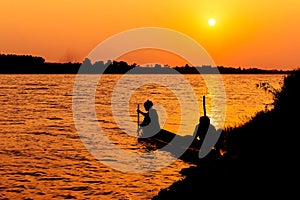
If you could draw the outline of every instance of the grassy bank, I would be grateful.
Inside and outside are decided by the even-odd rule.
[[[298,139],[300,120],[300,94],[300,70],[296,70],[285,77],[282,88],[278,91],[267,85],[262,86],[267,92],[271,92],[274,96],[273,106],[272,109],[259,112],[249,121],[241,126],[228,128],[223,131],[216,147],[226,153],[221,157],[199,160],[196,167],[192,167],[181,171],[185,178],[175,183],[168,188],[161,190],[157,196],[153,197],[154,200],[163,199],[182,199],[229,198],[239,199],[252,198],[258,199],[263,198],[284,197],[284,199],[288,199],[293,196],[299,196],[297,189],[299,173],[300,168],[298,163],[299,155],[299,143]]]

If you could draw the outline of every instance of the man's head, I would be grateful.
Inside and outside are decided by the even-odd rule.
[[[209,117],[205,116],[201,116],[199,120],[200,124],[207,125],[211,124],[210,123],[210,121]]]
[[[149,111],[149,109],[153,106],[153,102],[149,100],[147,100],[144,104],[144,106],[145,110]]]

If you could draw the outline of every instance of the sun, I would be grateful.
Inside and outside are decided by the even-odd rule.
[[[210,18],[208,21],[209,26],[215,26],[216,22],[217,21],[213,18]]]

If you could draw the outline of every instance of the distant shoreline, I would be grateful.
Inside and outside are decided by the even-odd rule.
[[[205,65],[201,66],[188,66],[190,65],[172,67],[166,66],[162,66],[158,64],[154,65],[154,67],[142,67],[135,64],[130,65],[123,61],[108,61],[105,63],[101,61],[92,64],[90,60],[86,58],[82,63],[57,63],[45,62],[45,59],[41,57],[37,57],[29,55],[15,55],[11,54],[7,55],[3,54],[0,54],[0,74],[76,74],[80,73],[85,74],[151,74],[219,74],[289,74],[294,70],[270,70],[254,68],[247,68],[249,69],[241,68],[225,67],[221,66],[213,67]]]

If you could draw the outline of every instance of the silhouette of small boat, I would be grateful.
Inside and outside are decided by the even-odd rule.
[[[197,139],[193,140],[193,138],[191,135],[183,136],[173,133],[164,129],[161,129],[158,133],[150,137],[145,138],[141,137],[138,137],[138,141],[139,143],[143,143],[154,149],[161,149],[167,151],[168,151],[174,155],[174,156],[178,156],[182,158],[187,158],[192,159],[198,158],[200,147],[198,144]]]

